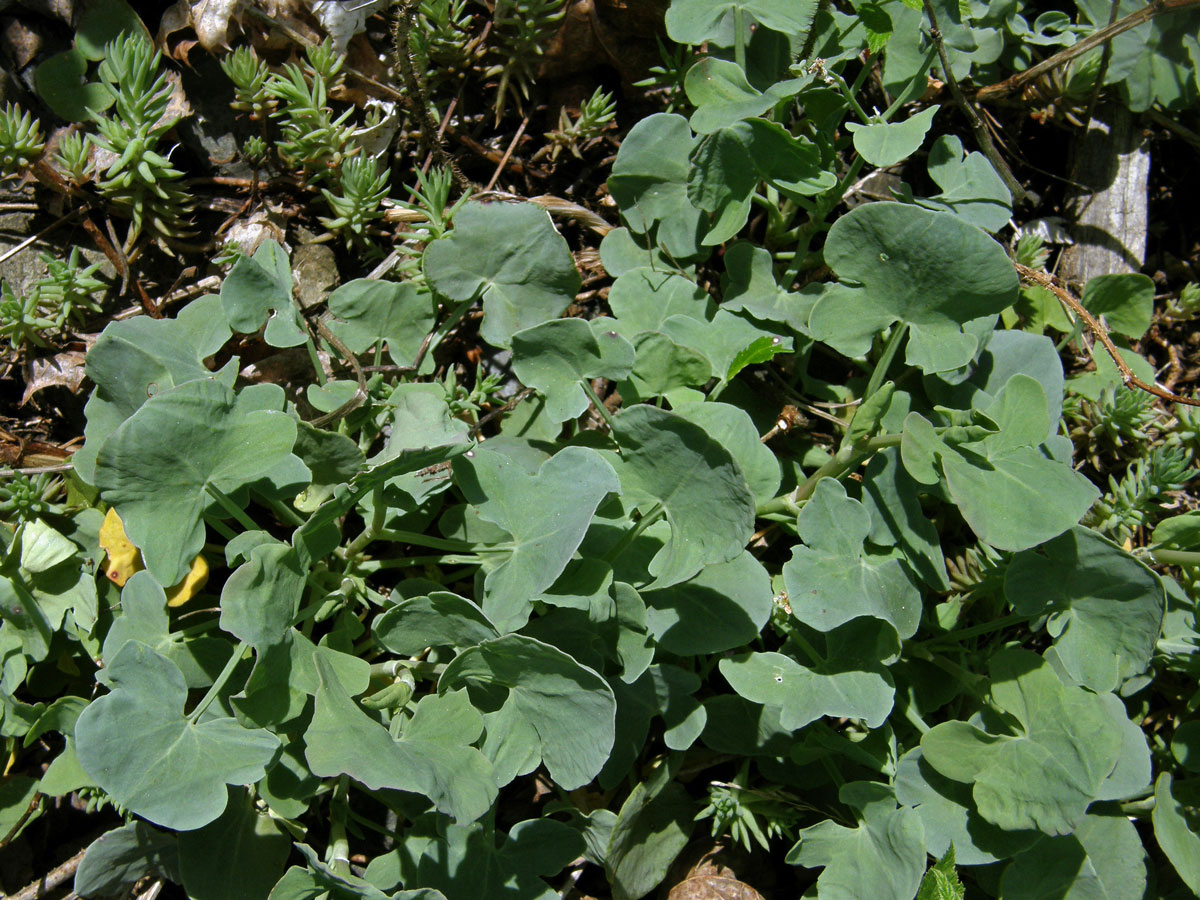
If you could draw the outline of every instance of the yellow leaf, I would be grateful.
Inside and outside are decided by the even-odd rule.
[[[108,560],[105,569],[106,576],[117,586],[122,587],[134,573],[143,569],[144,566],[139,549],[131,543],[124,530],[122,521],[114,508],[109,508],[100,530],[99,539],[100,546],[107,552]]]
[[[175,607],[184,604],[202,589],[208,580],[209,568],[205,558],[201,555],[197,555],[191,565],[189,572],[181,582],[166,591],[168,606]]]
[[[99,543],[109,556],[104,573],[117,586],[122,587],[133,574],[143,569],[144,565],[139,549],[127,538],[122,521],[114,508],[109,508],[100,530]],[[182,581],[166,591],[169,606],[180,606],[197,594],[206,584],[209,574],[208,564],[202,555],[197,555],[188,573]]]

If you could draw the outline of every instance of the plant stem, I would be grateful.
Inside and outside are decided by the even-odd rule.
[[[959,644],[969,638],[991,633],[1016,625],[1029,622],[1033,617],[1013,613],[978,625],[954,630],[931,638],[921,643],[927,647],[947,643]]]
[[[734,21],[735,39],[734,48],[735,62],[742,71],[746,72],[746,50],[748,39],[744,10],[742,4],[738,3],[733,6],[734,14]]]
[[[612,546],[602,559],[607,562],[611,562],[617,559],[644,531],[664,514],[665,508],[662,503],[658,503],[650,510],[627,532]]]
[[[284,522],[290,525],[298,527],[304,524],[305,520],[299,515],[297,511],[276,498],[270,498],[266,501],[274,513]]]
[[[361,554],[362,550],[374,540],[383,528],[386,519],[387,507],[384,501],[384,485],[381,483],[372,489],[372,516],[371,520],[364,529],[345,549],[344,558],[351,559]]]
[[[1200,566],[1200,552],[1194,551],[1185,551],[1165,549],[1150,550],[1150,555],[1155,563],[1162,565],[1191,566]]]
[[[883,383],[902,342],[907,334],[910,325],[906,322],[895,326],[872,373],[862,397],[863,402],[876,392]]]
[[[327,863],[334,872],[343,876],[351,875],[349,859],[349,843],[346,831],[346,823],[348,815],[348,791],[349,777],[344,774],[339,776],[330,801],[330,828],[327,855]]]
[[[445,564],[480,565],[483,560],[482,556],[476,554],[472,555],[433,555],[409,557],[394,559],[361,561],[355,563],[355,571],[364,574],[370,574],[378,571],[430,564],[438,565]]]
[[[225,666],[212,685],[193,710],[187,717],[188,724],[196,724],[200,717],[218,696],[241,661],[248,644],[244,641],[240,641],[231,655]]]
[[[205,486],[206,492],[227,512],[248,531],[260,530],[258,525],[226,494],[209,481]]]
[[[590,399],[598,412],[606,422],[611,432],[613,426],[613,417],[604,404],[593,389],[589,380],[585,378],[579,382]]]
[[[475,543],[459,540],[434,537],[416,532],[385,528],[378,531],[377,538],[381,540],[407,544],[452,552],[472,552],[478,547]]]

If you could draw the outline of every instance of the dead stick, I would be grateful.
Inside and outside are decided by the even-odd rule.
[[[528,113],[523,119],[520,125],[499,162],[492,176],[484,189],[484,192],[491,191],[500,177],[520,140],[523,136],[529,121]]]
[[[65,882],[74,875],[86,852],[85,848],[41,878],[22,889],[12,896],[10,900],[35,900],[44,896]]]
[[[1097,46],[1126,31],[1142,24],[1161,14],[1179,11],[1199,5],[1200,0],[1156,0],[1107,27],[1094,32],[1086,38],[1055,54],[1042,62],[999,83],[981,88],[975,94],[976,99],[984,102],[1005,96],[1016,91],[1046,73],[1086,53]]]
[[[965,96],[952,69],[931,0],[924,0],[924,8],[930,24],[930,33],[938,53],[945,78],[955,102],[967,119],[977,142],[987,158],[1001,178],[1010,192],[1014,204],[1026,198],[1026,192],[996,148],[987,127],[978,114],[974,107]]]
[[[1022,280],[1050,290],[1058,300],[1083,322],[1104,347],[1121,373],[1123,383],[1144,391],[1165,401],[1200,407],[1200,400],[1187,398],[1145,382],[1138,378],[1123,358],[1104,327],[1071,293],[1060,286],[1055,276],[1015,263],[1015,267]]]

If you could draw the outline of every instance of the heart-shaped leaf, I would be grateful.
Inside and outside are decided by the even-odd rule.
[[[281,411],[263,407],[265,400],[283,399],[275,385],[255,386],[237,394],[218,381],[205,379],[186,383],[152,397],[105,441],[97,460],[96,483],[105,499],[118,510],[130,538],[141,550],[148,570],[162,584],[173,585],[181,580],[204,543],[205,531],[201,516],[212,501],[206,489],[210,485],[227,493],[252,482],[281,465],[306,482],[310,473],[291,451],[296,438],[296,421]]]
[[[487,733],[483,749],[495,766],[497,783],[502,785],[544,763],[556,784],[570,791],[592,781],[607,760],[614,741],[616,703],[611,689],[603,678],[561,651],[529,637],[511,634],[481,643],[461,653],[448,664],[438,684],[439,693],[465,686],[473,697],[488,698],[495,711],[484,714]]]
[[[649,589],[666,587],[694,576],[706,565],[730,561],[742,552],[752,533],[755,510],[754,500],[740,467],[727,450],[696,425],[670,413],[647,406],[636,406],[625,409],[614,419],[613,434],[620,448],[618,475],[628,501],[643,507],[660,506],[671,528],[671,538],[648,565],[654,580]]]
[[[193,723],[183,715],[188,692],[181,673],[171,661],[139,641],[128,641],[98,676],[111,692],[92,702],[80,716],[75,728],[76,753],[85,771],[123,807],[162,827],[183,831],[199,828],[216,819],[227,804],[226,784],[251,784],[261,779],[280,745],[278,737],[264,730],[243,728],[234,718],[216,717]]]
[[[423,257],[423,267],[430,284],[437,292],[458,302],[482,299],[484,316],[480,331],[484,339],[495,346],[509,348],[513,334],[558,317],[572,301],[581,283],[567,244],[554,227],[547,212],[533,203],[468,203],[455,214],[453,232],[429,245]]]
[[[252,256],[240,258],[222,284],[220,298],[229,326],[238,333],[255,333],[266,324],[264,338],[269,345],[277,347],[293,347],[305,343],[307,336],[298,308],[292,297],[293,279],[290,263],[284,249],[273,240],[266,240]]]
[[[345,691],[329,663],[318,655],[315,660],[319,679],[314,716],[305,733],[306,758],[313,773],[323,777],[346,774],[374,790],[386,788],[417,793],[428,797],[437,808],[461,822],[469,822],[484,814],[496,798],[496,788],[489,763],[478,750],[468,745],[478,738],[484,725],[478,714],[468,707],[442,724],[452,727],[427,729],[397,741],[378,723],[361,710]],[[465,729],[456,726],[465,722]]]

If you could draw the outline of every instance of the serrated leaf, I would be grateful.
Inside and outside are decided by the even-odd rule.
[[[949,721],[936,726],[922,737],[921,746],[925,759],[937,771],[952,780],[973,784],[973,797],[981,816],[1004,830],[1037,829],[1049,835],[1069,834],[1082,818],[1089,803],[1100,795],[1102,783],[1120,758],[1122,738],[1110,725],[1110,715],[1102,699],[1082,688],[1063,684],[1047,663],[1030,651],[1011,649],[996,654],[990,662],[993,703],[1019,723],[1015,735],[994,734],[962,721]]]
[[[110,693],[92,702],[80,716],[75,727],[76,753],[85,771],[122,806],[165,829],[192,830],[217,819],[227,803],[226,784],[250,784],[261,779],[280,745],[278,737],[264,730],[243,728],[234,718],[216,717],[193,723],[183,716],[188,691],[178,668],[165,657],[138,641],[127,641],[98,677],[110,688]]]
[[[812,497],[801,511],[798,521],[799,532],[806,545],[794,547],[791,560],[782,567],[793,615],[799,620],[820,631],[828,631],[860,616],[869,616],[888,621],[902,639],[915,633],[920,621],[922,606],[920,594],[907,577],[899,561],[892,557],[877,557],[865,553],[864,542],[871,529],[870,515],[862,504],[846,495],[844,487],[833,478],[820,480]]]
[[[725,448],[705,434],[701,428],[675,415],[644,405],[624,409],[614,420],[613,434],[620,448],[620,463],[616,470],[628,502],[640,505],[660,505],[671,528],[671,537],[648,565],[654,580],[649,589],[666,587],[696,575],[705,565],[729,561],[741,553],[752,533],[755,508],[753,498],[740,467]]]
[[[492,698],[494,711],[485,714],[487,733],[483,749],[496,767],[496,783],[503,785],[544,762],[553,780],[568,791],[581,786],[593,779],[605,763],[614,741],[615,699],[604,678],[557,649],[532,638],[511,634],[470,647],[449,662],[438,683],[439,693],[465,686],[473,696]]]
[[[298,307],[292,297],[293,275],[286,251],[274,240],[266,240],[252,256],[240,258],[222,284],[220,297],[227,321],[234,332],[255,333],[265,325],[264,339],[269,345],[277,347],[292,347],[302,345],[307,338]]]
[[[596,451],[581,447],[567,447],[545,462],[534,475],[527,474],[512,458],[487,449],[488,444],[459,458],[454,464],[456,479],[470,503],[477,507],[480,517],[501,527],[512,536],[512,552],[487,574],[484,584],[483,612],[502,632],[515,630],[527,622],[533,596],[549,588],[560,575],[581,543],[597,507],[609,493],[620,493],[621,487],[610,464]]]
[[[965,890],[957,874],[955,867],[955,850],[953,844],[944,856],[940,859],[927,871],[916,896],[916,900],[965,900]]]
[[[482,300],[484,317],[479,331],[484,339],[496,347],[509,348],[514,333],[556,318],[571,304],[581,283],[567,244],[553,225],[547,212],[535,204],[482,203],[470,202],[455,214],[453,232],[434,242],[425,250],[422,266],[433,290],[455,301]]]
[[[755,652],[722,659],[719,664],[720,671],[738,694],[753,702],[781,708],[780,722],[784,728],[796,730],[823,716],[863,719],[868,728],[877,728],[885,721],[893,706],[894,687],[880,673],[854,670],[826,673],[821,673],[803,666],[787,656],[773,652]]]
[[[459,822],[470,822],[487,812],[496,798],[496,787],[491,767],[482,753],[468,745],[478,738],[484,724],[476,713],[473,734],[426,732],[416,739],[394,740],[387,730],[360,710],[341,685],[329,663],[318,655],[315,659],[319,681],[313,718],[305,733],[305,757],[313,774],[325,777],[346,774],[373,790],[386,788],[417,793],[429,798],[439,810],[447,813]]]
[[[130,538],[141,550],[148,570],[162,584],[174,585],[181,580],[205,542],[205,529],[201,517],[212,501],[205,488],[210,484],[227,493],[252,482],[281,465],[307,480],[308,468],[290,452],[296,438],[296,420],[281,411],[263,408],[264,393],[252,387],[237,394],[215,380],[199,380],[156,394],[110,435],[101,449],[96,465],[96,484],[105,500],[118,510]],[[261,385],[271,398],[279,391],[272,385]]]

